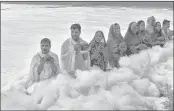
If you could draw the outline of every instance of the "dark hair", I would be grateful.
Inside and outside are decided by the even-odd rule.
[[[155,24],[155,26],[156,27],[159,22],[161,26],[161,24],[158,20]],[[160,29],[160,35],[161,37],[161,33],[162,29]],[[155,28],[155,32],[156,32],[156,28]]]
[[[146,23],[142,20],[140,20],[136,23],[139,25],[143,22]]]
[[[166,19],[164,20],[163,21],[163,25],[167,24],[165,23],[170,23],[170,21]]]
[[[155,28],[157,24],[160,23],[161,26],[161,23],[159,21],[155,23]]]
[[[105,39],[104,34],[102,31],[99,30],[95,32],[95,36],[96,34],[96,33],[100,32],[101,33],[103,38]]]
[[[50,39],[46,38],[43,38],[40,43],[49,43],[50,46],[51,44],[51,43]]]
[[[116,23],[115,22],[115,26],[120,24]]]
[[[80,24],[72,24],[70,29],[79,29],[80,33],[81,32],[81,28]]]
[[[101,33],[104,40],[104,44],[106,45],[106,42],[104,34],[101,30],[99,30],[95,32],[95,34],[96,36],[96,33],[100,32]],[[95,35],[94,37],[92,41],[95,39]]]

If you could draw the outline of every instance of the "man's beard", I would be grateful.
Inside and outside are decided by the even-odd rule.
[[[78,41],[79,39],[79,37],[74,37],[76,38],[73,37],[72,36],[73,40]]]

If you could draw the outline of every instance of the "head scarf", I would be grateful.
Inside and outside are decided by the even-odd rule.
[[[131,31],[133,30],[136,25],[137,27],[137,23],[135,22],[131,22],[129,25],[128,29],[125,35],[124,40],[128,46],[133,45],[139,44],[140,42],[140,36],[139,38],[138,34],[135,34]]]
[[[142,20],[141,20],[137,22],[137,23],[139,27],[141,23],[146,23]],[[141,31],[140,29],[139,32],[140,33],[146,32],[144,31],[146,30]]]
[[[121,32],[118,36],[116,33],[116,25],[120,25],[117,23],[113,24],[112,24],[110,28],[108,36],[108,40],[113,40],[114,38],[117,42],[117,44],[123,41],[123,36],[122,38]]]
[[[106,41],[104,35],[102,31],[98,30],[95,34],[93,38],[90,43],[90,45],[96,41],[96,39],[95,38],[97,33],[100,32],[102,34],[102,38],[101,42],[106,45]]]
[[[160,22],[156,22],[154,28],[155,26],[154,32],[155,36],[159,37],[162,36],[162,30],[161,28],[159,32],[157,32],[156,27],[158,23],[162,24]]]
[[[121,32],[118,36],[116,33],[116,25],[120,25],[117,23],[113,24],[112,24],[109,30],[108,38],[107,43],[107,44],[109,55],[110,60],[113,56],[112,54],[113,52],[113,47],[119,47],[120,43],[124,42],[123,41],[123,38],[121,34]]]
[[[154,33],[154,27],[151,21],[156,19],[152,16],[150,17],[148,17],[147,20],[146,31],[151,34]]]
[[[141,41],[144,39],[146,32],[145,30],[139,30],[138,34],[140,37]],[[145,23],[143,20],[139,20],[137,23],[140,29],[140,24],[144,22]]]

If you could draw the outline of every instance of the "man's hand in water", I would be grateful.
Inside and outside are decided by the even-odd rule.
[[[75,44],[74,49],[76,52],[76,54],[79,54],[82,48],[80,44]]]
[[[39,73],[39,76],[42,71],[44,66],[45,60],[43,57],[40,61],[40,63],[37,69],[38,75]]]

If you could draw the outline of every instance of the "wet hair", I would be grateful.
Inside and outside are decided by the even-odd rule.
[[[145,23],[143,20],[140,20],[136,23],[139,25],[144,22]]]
[[[81,33],[81,28],[80,24],[72,24],[70,28],[71,29],[78,29]]]
[[[50,39],[46,38],[43,38],[40,43],[49,43],[50,46],[51,44],[51,43]]]
[[[163,21],[163,25],[167,24],[165,23],[170,23],[170,21],[166,19],[164,20]]]

